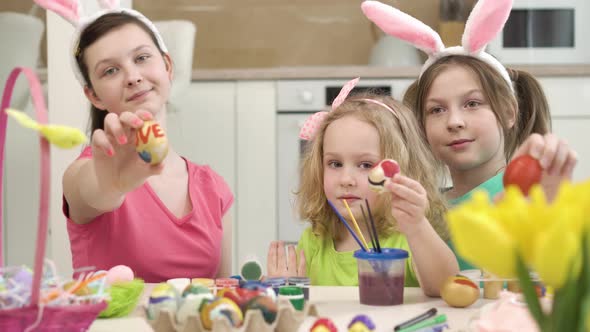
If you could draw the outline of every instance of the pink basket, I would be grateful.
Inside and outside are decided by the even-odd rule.
[[[40,135],[40,182],[41,180],[37,239],[30,306],[21,308],[4,310],[0,310],[0,331],[14,332],[29,331],[59,331],[63,332],[72,331],[86,331],[98,315],[107,306],[104,301],[97,304],[92,304],[61,306],[40,306],[39,298],[43,264],[45,253],[48,224],[48,216],[50,184],[50,150],[48,141]],[[21,72],[25,75],[28,81],[35,110],[37,121],[42,124],[47,124],[47,111],[40,83],[34,72],[28,68],[17,67],[11,73],[7,79],[0,108],[0,266],[4,265],[2,258],[2,221],[3,213],[2,209],[3,199],[2,195],[4,166],[4,152],[6,136],[7,116],[5,109],[9,106],[16,79]]]

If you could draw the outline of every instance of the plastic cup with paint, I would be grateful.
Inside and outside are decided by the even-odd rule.
[[[382,248],[382,252],[368,252],[360,250],[355,251],[354,256],[357,259],[358,269],[359,291],[360,303],[368,305],[395,305],[403,303],[404,281],[406,260],[408,257],[408,252],[402,249],[388,248]]]
[[[216,291],[218,292],[222,289],[226,288],[231,289],[236,289],[239,285],[239,280],[234,278],[220,278],[215,280]]]
[[[240,275],[244,280],[248,281],[261,280],[263,274],[263,270],[262,265],[256,258],[252,258],[245,261],[242,265],[240,271]]]
[[[284,277],[268,277],[264,279],[263,283],[267,285],[268,287],[272,287],[276,294],[279,294],[279,288],[283,286],[287,285],[287,279]]]

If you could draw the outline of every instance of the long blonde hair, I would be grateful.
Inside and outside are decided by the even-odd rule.
[[[429,202],[426,216],[441,238],[448,240],[447,231],[443,216],[447,208],[438,187],[442,173],[436,171],[435,161],[422,136],[416,120],[410,110],[390,97],[365,93],[351,96],[338,107],[327,115],[313,141],[308,144],[301,166],[301,179],[299,189],[296,193],[299,213],[301,218],[311,223],[314,234],[321,236],[330,236],[334,239],[338,238],[339,221],[327,202],[323,186],[324,165],[323,160],[323,145],[326,128],[335,121],[347,116],[352,116],[373,126],[378,132],[380,139],[380,151],[382,159],[393,159],[397,161],[403,174],[421,183],[426,190]],[[372,208],[378,233],[387,236],[396,231],[396,222],[391,213],[390,195],[380,195],[376,206]],[[380,105],[362,100],[371,99],[379,101],[395,110],[396,116]]]

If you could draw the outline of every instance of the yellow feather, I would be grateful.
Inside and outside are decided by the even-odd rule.
[[[72,148],[86,142],[87,138],[83,132],[76,128],[63,125],[53,125],[55,124],[43,125],[39,124],[23,112],[18,111],[11,109],[6,109],[7,114],[18,121],[24,127],[38,131],[53,145],[66,149]]]
[[[39,124],[26,114],[23,112],[16,110],[7,108],[6,113],[18,122],[23,127],[35,130],[40,130],[40,124]]]
[[[45,125],[41,127],[40,131],[45,138],[52,144],[57,146],[61,148],[67,149],[75,147],[86,142],[87,138],[79,129],[67,126],[61,125]]]

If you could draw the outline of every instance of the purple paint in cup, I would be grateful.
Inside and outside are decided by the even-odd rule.
[[[388,248],[382,248],[382,252],[356,250],[353,257],[357,258],[358,268],[359,291],[360,303],[368,305],[382,305],[380,306],[403,304],[403,298],[405,271],[405,264],[408,257],[408,252],[402,249]]]

